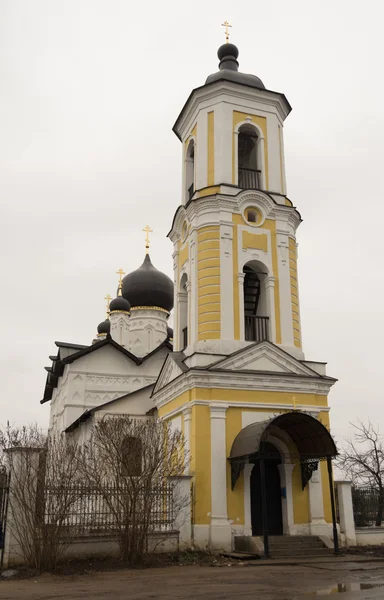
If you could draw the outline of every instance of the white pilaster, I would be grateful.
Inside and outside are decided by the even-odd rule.
[[[227,480],[226,469],[227,465],[226,454],[226,405],[219,404],[210,406],[211,432],[211,525],[210,529],[211,539],[211,548],[214,550],[231,550],[231,527],[227,517]]]
[[[215,175],[214,179],[215,185],[226,183],[232,184],[232,149],[233,145],[232,136],[232,121],[232,107],[226,103],[222,102],[215,106],[214,113],[214,138],[215,158],[214,163]]]
[[[195,148],[195,190],[201,189],[207,186],[208,155],[208,124],[207,111],[204,110],[199,112],[197,119],[197,138]]]
[[[272,343],[276,343],[276,324],[275,301],[275,277],[271,276],[267,276],[264,280],[265,289],[266,295],[267,307],[269,318],[269,330],[270,340]]]
[[[245,328],[244,305],[244,285],[245,273],[241,272],[242,273],[238,273],[237,280],[238,278],[238,283],[239,305],[239,311],[240,333],[240,340],[245,341]]]

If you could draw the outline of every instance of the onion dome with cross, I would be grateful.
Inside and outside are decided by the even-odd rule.
[[[117,273],[119,276],[119,284],[118,288],[117,297],[113,300],[111,302],[109,307],[110,313],[121,312],[129,314],[130,312],[130,304],[127,299],[123,297],[122,292],[122,276],[126,274],[121,268]]]
[[[97,337],[103,337],[110,334],[110,322],[109,318],[110,306],[111,297],[109,294],[104,298],[107,302],[106,307],[106,319],[99,324],[97,328]]]
[[[217,54],[220,61],[219,66],[219,71],[208,76],[205,83],[208,84],[222,80],[229,81],[261,89],[266,89],[260,78],[254,75],[239,72],[239,64],[237,60],[239,53],[238,48],[233,44],[229,42],[229,33],[228,28],[232,26],[226,21],[222,24],[226,29],[226,43],[219,47]]]
[[[122,281],[122,292],[123,298],[129,302],[131,308],[159,308],[169,313],[172,310],[174,302],[174,286],[172,280],[165,274],[156,269],[151,262],[149,254],[149,234],[152,230],[147,225],[143,230],[146,234],[146,255],[143,263],[138,269],[125,276]]]

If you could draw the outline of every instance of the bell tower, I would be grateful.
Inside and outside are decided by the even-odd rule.
[[[283,126],[291,108],[284,94],[268,90],[257,76],[239,72],[238,47],[228,42],[218,49],[219,71],[209,76],[204,85],[192,91],[175,123],[173,130],[182,143],[182,179],[181,204],[177,210],[169,236],[174,245],[174,273],[175,295],[174,332],[175,350],[183,350],[188,356],[194,353],[229,354],[251,343],[268,340],[300,359],[305,358],[302,353],[297,273],[296,230],[302,218],[286,194]]]

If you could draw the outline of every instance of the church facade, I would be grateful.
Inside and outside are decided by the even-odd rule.
[[[43,402],[50,401],[50,428],[84,441],[95,419],[121,414],[166,420],[183,432],[190,459],[186,474],[192,478],[192,542],[196,547],[231,550],[236,536],[287,535],[333,535],[330,460],[337,452],[329,432],[328,393],[336,380],[326,374],[326,363],[306,359],[302,348],[298,283],[296,230],[301,221],[300,214],[287,195],[284,159],[284,121],[292,110],[284,94],[268,90],[258,77],[239,72],[237,47],[227,42],[218,50],[219,71],[208,77],[204,85],[192,91],[173,127],[181,143],[183,162],[181,205],[177,208],[168,236],[173,244],[173,281],[153,267],[148,253],[140,268],[120,279],[117,297],[109,304],[107,319],[99,325],[97,338],[88,347],[57,342],[58,351],[48,371]],[[173,332],[166,324],[173,308]]]

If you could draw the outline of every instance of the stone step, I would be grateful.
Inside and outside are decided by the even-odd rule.
[[[235,552],[227,552],[222,553],[222,556],[230,558],[233,558],[241,560],[256,560],[260,559],[260,556],[256,554],[252,553],[237,551],[233,551]]]
[[[282,548],[297,548],[304,547],[302,548],[309,547],[320,547],[320,548],[324,547],[324,544],[319,540],[312,542],[297,542],[293,543],[285,542],[285,541],[281,543],[275,542],[269,542],[269,546],[271,547]]]
[[[280,549],[278,550],[270,548],[270,553],[272,557],[285,557],[312,556],[310,557],[317,556],[326,556],[332,553],[331,549],[323,548],[312,548],[300,549],[296,551],[285,549]]]

